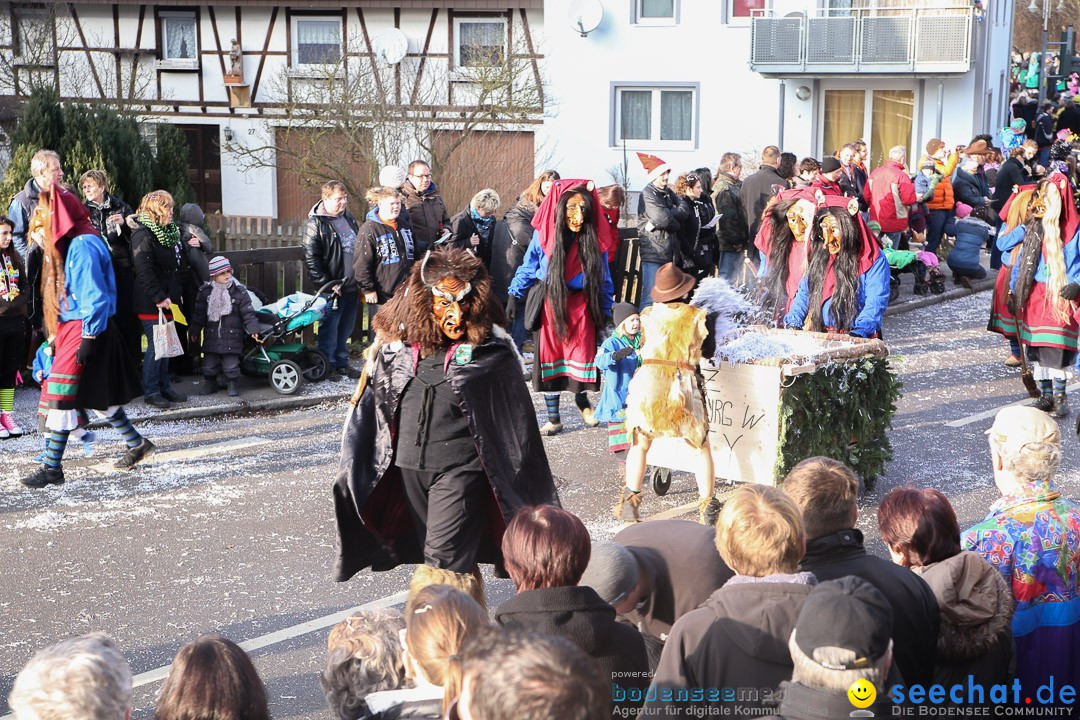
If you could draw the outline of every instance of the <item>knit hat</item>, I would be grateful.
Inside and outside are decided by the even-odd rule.
[[[232,267],[229,260],[225,257],[220,255],[212,258],[209,262],[209,273],[212,278],[226,271],[232,272]]]
[[[613,306],[612,315],[613,323],[617,329],[628,317],[638,314],[638,310],[636,306],[630,303],[620,302]]]
[[[1026,120],[1022,118],[1017,118],[1012,121],[1009,126],[1014,133],[1018,134],[1024,132],[1026,128]]]
[[[665,162],[654,155],[637,152],[638,157],[647,173],[647,182],[651,183],[657,178],[666,172],[670,172],[672,168]]]
[[[927,159],[920,164],[920,169],[925,169],[936,170],[936,163],[931,159]]]
[[[875,220],[873,220],[868,223],[869,230],[876,236],[881,234],[881,226],[879,222]]]
[[[380,186],[397,189],[404,185],[407,175],[405,170],[397,166],[385,166],[380,170],[378,180]]]
[[[834,157],[830,156],[823,159],[821,163],[821,173],[830,173],[840,169],[841,165],[840,161]]]
[[[837,580],[820,582],[807,597],[799,613],[791,643],[793,651],[796,645],[806,659],[827,670],[838,671],[861,669],[873,666],[889,649],[892,633],[893,612],[891,606],[879,590],[865,580],[854,576],[846,576]]]
[[[961,219],[966,217],[970,215],[973,207],[959,201],[955,203],[955,213],[956,217]]]
[[[578,584],[590,587],[609,605],[616,606],[627,598],[639,581],[640,572],[637,560],[625,546],[611,541],[598,541],[593,543],[589,563]]]
[[[927,143],[926,148],[927,155],[932,155],[945,146],[945,143],[941,139],[937,138],[933,138]]]

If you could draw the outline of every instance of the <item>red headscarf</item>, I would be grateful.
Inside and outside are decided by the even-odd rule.
[[[1061,232],[1061,240],[1063,245],[1067,244],[1072,241],[1080,224],[1080,217],[1077,210],[1070,181],[1066,176],[1059,171],[1054,171],[1048,178],[1057,185],[1061,198],[1062,210],[1059,225]]]
[[[858,211],[858,204],[856,199],[843,196],[823,195],[818,198],[817,205],[818,212],[825,208],[840,208],[851,215],[861,235],[861,242],[859,251],[857,272],[860,276],[867,272],[881,254],[881,246],[871,232],[866,222]],[[835,256],[831,256],[826,267],[822,296],[823,300],[831,297],[835,288]],[[820,221],[815,213],[815,223]]]
[[[593,210],[593,222],[595,227],[601,254],[607,257],[608,262],[612,261],[619,242],[617,230],[603,216],[603,211],[593,181],[585,179],[571,179],[563,178],[554,182],[532,219],[532,225],[539,233],[540,245],[545,254],[550,256],[551,248],[556,236],[555,225],[558,204],[562,196],[567,190],[583,185],[591,195]],[[581,272],[580,262],[575,251],[573,259],[576,268],[571,276],[571,256],[567,256],[567,276],[572,277]]]
[[[66,254],[66,248],[69,241],[76,236],[84,234],[99,234],[90,221],[88,211],[75,195],[59,186],[54,184],[52,191],[52,214],[51,223],[53,240],[62,254]]]
[[[777,203],[795,199],[806,199],[816,207],[817,203],[817,196],[810,188],[797,188],[782,191],[771,199],[763,212],[763,216],[757,235],[754,240],[754,244],[767,260],[771,249],[771,222],[768,222],[766,216]]]

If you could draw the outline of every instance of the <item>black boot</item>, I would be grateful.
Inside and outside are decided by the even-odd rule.
[[[234,380],[230,380],[228,383],[228,395],[231,397],[238,397],[240,394],[238,387],[238,381]]]
[[[19,480],[23,485],[29,488],[43,488],[51,484],[63,484],[65,479],[62,467],[53,468],[48,466],[43,465],[31,475]]]
[[[1055,418],[1063,418],[1068,417],[1070,413],[1066,391],[1061,391],[1053,393],[1053,403],[1050,415]]]
[[[1036,400],[1033,407],[1044,412],[1048,412],[1054,408],[1054,400],[1051,380],[1039,380],[1040,389],[1042,394],[1040,398]]]
[[[199,391],[201,395],[211,395],[216,393],[218,389],[216,377],[204,377],[203,385],[201,386]]]

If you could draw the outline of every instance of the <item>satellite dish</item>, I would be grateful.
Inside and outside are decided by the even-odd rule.
[[[389,65],[397,65],[406,56],[408,49],[408,37],[399,28],[387,28],[378,33],[372,40],[373,51],[380,60]]]
[[[585,37],[599,26],[603,18],[604,10],[600,0],[572,0],[569,7],[568,20],[571,28],[580,33],[581,37]]]

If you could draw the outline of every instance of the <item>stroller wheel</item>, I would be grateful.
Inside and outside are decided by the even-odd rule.
[[[890,297],[889,295],[890,302],[897,299],[900,295],[901,291],[900,281],[898,278],[892,277],[890,283]]]
[[[651,483],[654,491],[657,496],[662,496],[666,495],[670,488],[671,484],[671,470],[667,468],[654,467],[651,474]]]
[[[279,360],[272,365],[269,372],[270,382],[275,391],[287,395],[296,393],[304,382],[304,376],[299,365],[291,360]]]
[[[330,368],[329,360],[324,352],[316,349],[307,351],[305,366],[303,373],[305,380],[309,382],[317,382],[322,380],[328,375]]]

